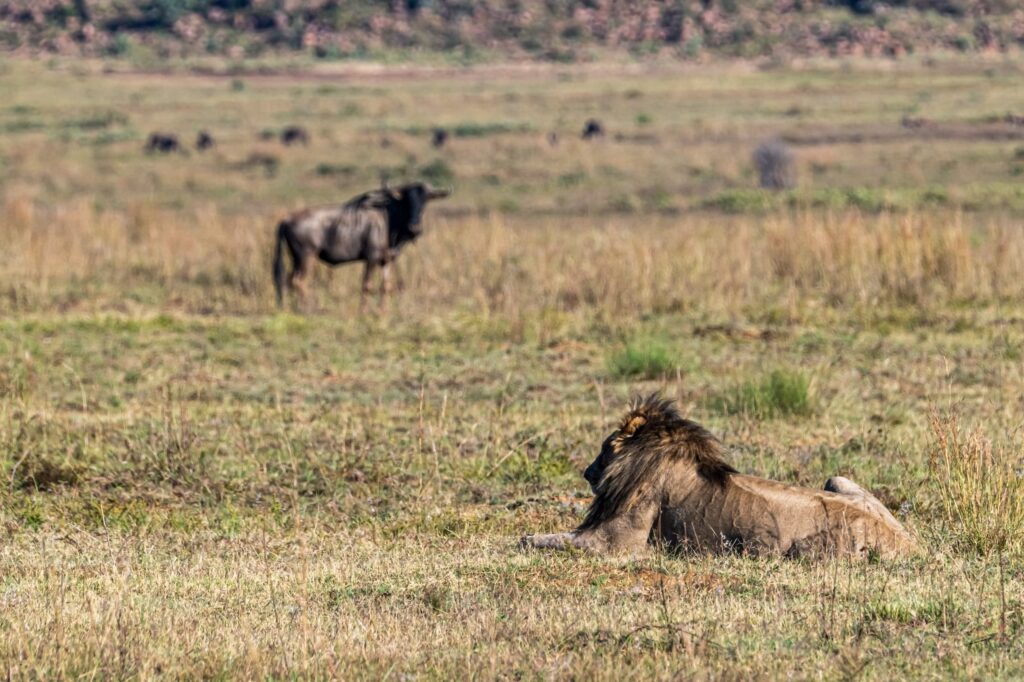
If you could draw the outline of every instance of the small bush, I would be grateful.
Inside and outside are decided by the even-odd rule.
[[[91,130],[104,129],[116,125],[124,125],[128,123],[128,117],[122,113],[114,111],[102,111],[94,114],[85,116],[81,118],[67,120],[62,123],[65,128],[75,128],[83,130]]]
[[[354,165],[345,164],[319,163],[316,168],[316,173],[321,176],[349,176],[353,175],[358,171]]]
[[[941,415],[934,411],[931,416],[933,442],[929,454],[929,473],[933,492],[938,499],[941,512],[950,532],[962,549],[984,554],[1022,549],[1024,533],[1024,456],[1019,448],[997,447],[979,431],[962,429],[957,413]]]
[[[810,414],[813,410],[809,389],[810,383],[809,378],[800,372],[784,370],[776,370],[757,382],[745,382],[722,395],[711,399],[709,406],[714,410],[727,414],[746,414],[762,419],[791,415],[802,416]]]
[[[437,159],[419,168],[418,174],[421,178],[430,183],[436,185],[445,185],[452,184],[455,178],[455,174],[452,168],[442,159]]]
[[[452,127],[452,134],[456,137],[481,137],[500,134],[529,132],[532,130],[531,125],[499,122],[497,123],[464,123],[458,124]]]
[[[736,189],[723,191],[701,203],[701,208],[718,210],[732,214],[750,214],[763,213],[778,207],[774,196],[760,190]]]
[[[608,371],[615,378],[637,378],[652,379],[664,376],[676,370],[680,364],[677,356],[668,345],[652,338],[630,342],[611,356],[608,362]]]
[[[765,189],[778,190],[793,189],[796,185],[796,178],[794,157],[789,147],[777,139],[763,143],[754,151],[753,161],[759,176],[760,186]]]

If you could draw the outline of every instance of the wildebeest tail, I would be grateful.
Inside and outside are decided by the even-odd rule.
[[[283,305],[283,291],[285,280],[285,273],[283,247],[286,240],[286,231],[289,226],[288,221],[282,221],[278,226],[277,232],[274,258],[273,265],[273,274],[276,293],[277,301],[279,307]]]

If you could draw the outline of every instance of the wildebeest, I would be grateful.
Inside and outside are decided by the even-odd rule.
[[[308,145],[309,141],[309,134],[305,128],[298,126],[286,126],[281,132],[281,141],[284,145],[289,146],[296,144]]]
[[[603,137],[605,133],[604,128],[600,121],[594,119],[590,119],[586,121],[582,135],[583,140],[589,140],[596,137]]]
[[[278,225],[273,266],[273,272],[278,304],[282,306],[285,285],[284,248],[290,253],[293,267],[286,285],[305,295],[305,280],[316,257],[330,265],[359,261],[365,262],[361,293],[361,308],[365,306],[373,271],[381,268],[381,283],[380,296],[382,301],[389,291],[391,266],[404,244],[414,241],[422,234],[422,215],[428,201],[445,197],[451,193],[451,189],[435,189],[424,183],[412,183],[395,189],[387,187],[367,192],[339,205],[306,210],[293,214]]]
[[[554,147],[558,145],[559,141],[559,137],[557,133],[553,131],[548,134],[547,139],[550,147]]]
[[[432,145],[436,148],[440,148],[444,146],[448,140],[449,134],[447,130],[443,128],[435,128],[432,134]]]
[[[169,153],[177,151],[183,151],[180,143],[176,135],[172,134],[154,132],[149,135],[145,149],[148,152],[154,152]]]
[[[198,133],[195,145],[198,151],[204,151],[212,148],[215,146],[215,142],[211,134],[204,130]]]

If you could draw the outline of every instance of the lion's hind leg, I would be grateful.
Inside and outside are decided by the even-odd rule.
[[[885,519],[894,524],[899,525],[888,509],[871,493],[850,479],[840,476],[834,476],[827,480],[824,487],[825,491],[834,493],[857,499],[863,502]]]

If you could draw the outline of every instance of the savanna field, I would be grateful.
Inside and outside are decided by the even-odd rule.
[[[1024,60],[1010,57],[807,62],[787,68],[663,63],[448,67],[297,66],[229,71],[218,66],[144,74],[116,61],[0,60],[0,617],[0,673],[10,679],[337,678],[343,679],[572,678],[1020,679],[1024,674],[1024,128],[1005,116],[1024,113]],[[570,530],[580,521],[591,491],[581,475],[633,396],[656,391],[677,399],[684,413],[720,435],[740,471],[816,488],[838,473],[870,488],[919,539],[924,555],[892,562],[810,561],[650,553],[620,558],[520,550],[522,534]],[[406,287],[387,304],[359,314],[360,265],[316,269],[309,299],[276,309],[270,272],[275,225],[289,211],[343,200],[379,185],[381,178],[455,187],[425,212],[426,234],[397,260]],[[750,155],[769,138],[790,146],[800,184],[782,192],[761,191]],[[144,153],[153,130],[179,134],[187,153]],[[290,124],[306,127],[310,144],[285,147],[273,136]],[[579,139],[588,117],[604,123],[603,139]],[[217,147],[201,153],[192,144],[200,129],[212,133]],[[438,125],[451,133],[444,148],[430,145]]]

